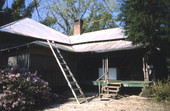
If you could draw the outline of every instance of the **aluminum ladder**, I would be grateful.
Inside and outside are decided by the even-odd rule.
[[[78,104],[85,103],[83,102],[88,102],[87,99],[86,99],[84,94],[79,85],[70,69],[67,64],[62,55],[60,51],[57,47],[54,41],[47,40],[49,46],[59,66],[68,84],[68,85],[70,88]],[[55,45],[55,49],[54,47]]]

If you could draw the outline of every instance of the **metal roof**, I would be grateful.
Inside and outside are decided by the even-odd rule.
[[[52,40],[56,42],[57,42],[58,49],[59,48],[67,51],[76,52],[106,52],[118,50],[122,50],[135,48],[139,47],[137,46],[132,45],[132,42],[124,40],[126,37],[125,35],[124,37],[123,29],[121,28],[115,28],[97,31],[93,32],[85,33],[81,35],[69,36],[63,34],[59,32],[33,20],[28,18],[25,18],[3,26],[1,28],[0,26],[0,31],[5,32],[21,35],[28,36],[26,37],[31,37],[44,40]],[[28,44],[31,44],[33,43],[39,45],[48,46],[46,42],[39,41],[37,42],[32,42]]]
[[[125,35],[124,37],[123,29],[121,28],[114,28],[110,29],[100,30],[98,31],[90,32],[79,35],[70,36],[71,45],[72,44],[76,44],[89,42],[98,41],[103,41],[112,40],[121,39],[125,39],[126,37]]]
[[[53,41],[69,44],[76,44],[90,42],[97,41],[101,41],[117,39],[124,39],[126,38],[123,33],[123,29],[121,28],[115,28],[103,30],[93,32],[85,33],[80,35],[68,36],[61,33],[40,23],[33,20],[29,18],[26,18],[19,20],[3,26],[1,28],[0,26],[0,31],[5,32],[21,35],[32,37],[40,39],[49,40],[55,40]]]
[[[65,35],[59,32],[58,32],[55,30],[44,25],[29,18],[26,18],[19,20],[3,26],[1,28],[0,26],[0,31],[5,32],[21,35],[27,36],[40,39],[47,40],[47,39],[50,40],[54,40],[54,41],[63,43],[70,44],[70,40],[69,40],[68,36]]]
[[[66,51],[73,52],[93,52],[97,53],[108,52],[122,50],[128,50],[132,49],[141,48],[141,45],[133,45],[132,47],[132,42],[123,40],[119,40],[117,41],[110,41],[100,42],[94,43],[82,44],[70,46],[68,45],[61,44],[55,43],[57,44],[52,46],[55,48],[58,48]],[[33,44],[38,45],[40,46],[49,48],[48,44],[47,42],[39,41],[34,41],[36,42],[32,42],[25,44],[17,46],[4,49],[1,49],[0,51],[4,51],[7,50],[21,47],[31,45]]]
[[[110,41],[104,42],[90,43],[86,44],[74,45],[73,48],[76,52],[99,52],[97,53],[102,52],[107,52],[121,50],[125,50],[130,49],[137,48],[136,46],[132,46],[132,42],[121,40],[117,40],[119,41]]]

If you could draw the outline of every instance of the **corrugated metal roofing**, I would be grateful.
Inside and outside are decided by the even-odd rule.
[[[93,32],[85,33],[81,35],[78,35],[70,36],[70,40],[72,44],[76,44],[88,42],[99,41],[113,40],[118,39],[125,39],[126,37],[125,35],[124,37],[123,29],[121,28],[111,28],[113,29],[109,29],[101,30]]]
[[[47,40],[54,40],[54,41],[63,43],[70,44],[70,40],[69,40],[68,36],[65,35],[59,32],[58,32],[55,30],[44,25],[29,18],[25,18],[20,20],[19,20],[3,26],[1,28],[0,26],[0,31],[5,32],[7,32],[15,34],[27,36],[36,38],[45,40],[49,39]]]
[[[59,44],[53,45],[54,48],[58,48],[66,51],[73,52],[95,52],[97,53],[108,52],[122,50],[126,50],[133,49],[141,47],[141,45],[137,46],[132,46],[132,43],[128,41],[120,40],[116,41],[110,41],[100,42],[94,43],[82,44],[70,46],[69,45]],[[10,50],[8,49],[18,48],[20,47],[34,44],[49,48],[48,44],[47,42],[39,41],[34,41],[36,42],[31,42],[26,44],[14,47],[12,47],[5,49],[0,50],[1,51]]]
[[[81,35],[69,36],[63,34],[40,23],[33,20],[29,18],[25,18],[3,26],[1,28],[0,26],[0,31],[5,32],[27,36],[42,39],[47,40],[55,40],[53,41],[69,44],[76,44],[90,42],[97,41],[101,41],[117,39],[125,39],[126,37],[124,36],[122,28],[117,28],[102,30],[93,32],[85,33]]]
[[[132,46],[132,43],[128,41],[119,40],[117,41],[109,41],[105,42],[91,43],[86,44],[74,45],[73,48],[76,52],[107,52],[119,50],[125,50],[134,48],[136,47]]]
[[[139,46],[135,46],[129,41],[125,41],[126,36],[124,36],[123,29],[121,28],[117,28],[102,30],[93,32],[85,33],[81,35],[71,36],[70,37],[48,27],[31,19],[27,18],[11,23],[4,26],[0,27],[0,31],[5,32],[22,35],[36,38],[46,40],[52,40],[57,42],[58,49],[59,48],[67,51],[76,52],[105,52],[119,50],[124,50],[129,49],[136,48]],[[46,42],[41,42],[40,41],[36,42],[28,43],[31,44],[33,43],[39,45],[48,46]],[[60,44],[60,43],[64,43],[65,44]]]

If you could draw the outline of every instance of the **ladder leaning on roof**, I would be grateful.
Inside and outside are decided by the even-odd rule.
[[[56,45],[54,41],[51,41],[51,42],[48,40],[47,39],[48,45],[49,45],[54,56],[64,76],[74,96],[78,104],[80,104],[84,102],[87,102],[87,99],[86,99],[84,94],[75,78],[71,71],[66,62],[61,54],[61,53],[58,48],[54,48],[52,47],[54,46],[56,47]]]

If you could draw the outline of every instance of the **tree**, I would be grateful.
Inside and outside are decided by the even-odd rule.
[[[128,36],[128,40],[130,40],[135,44],[142,44],[148,47],[152,61],[153,64],[155,64],[155,67],[160,68],[161,63],[158,63],[158,56],[161,57],[165,56],[168,57],[169,50],[170,46],[170,21],[169,23],[170,17],[170,1],[166,0],[125,0],[121,2],[121,9],[120,7],[121,12],[119,16],[118,20],[122,21],[122,25],[123,25],[125,30],[125,34]],[[161,64],[165,66],[163,67],[167,67],[164,65],[167,63]],[[161,72],[159,75],[163,75]],[[162,63],[163,59],[163,57],[161,61]]]
[[[3,25],[19,19],[26,17],[31,17],[34,10],[37,5],[37,4],[36,0],[33,1],[26,6],[26,4],[25,0],[14,0],[11,6],[9,7],[5,7],[4,4],[5,6],[5,1],[7,0],[1,0],[0,4],[0,8],[1,12],[0,11],[0,16],[1,22],[0,20],[0,25]]]
[[[3,6],[5,2],[5,0],[1,0],[0,3],[0,11],[2,11]]]
[[[153,48],[159,48],[162,50],[166,49],[167,48],[170,41],[170,36],[169,38],[170,32],[170,21],[169,23],[170,15],[170,2],[169,2],[165,0],[137,0],[139,1],[133,0],[124,0],[124,3],[123,1],[121,9],[121,13],[119,16],[119,21],[120,19],[123,23],[124,29],[125,29],[125,33],[128,37],[129,40],[133,41],[134,44],[142,43],[146,45],[148,45]]]
[[[3,7],[5,3],[5,0],[1,0],[0,3],[0,26],[4,24],[5,20],[5,16],[7,16],[7,13],[6,13],[4,8]]]
[[[45,15],[46,19],[41,22],[56,29],[68,35],[71,35],[73,31],[73,27],[72,25],[75,19],[83,19],[84,21],[84,32],[95,31],[97,30],[109,28],[116,27],[116,25],[114,21],[113,11],[115,8],[115,1],[113,0],[70,0],[64,0],[66,1],[60,0],[52,0],[47,3],[46,1],[46,4],[49,4],[44,6],[46,10],[42,10],[42,11],[47,13]]]

